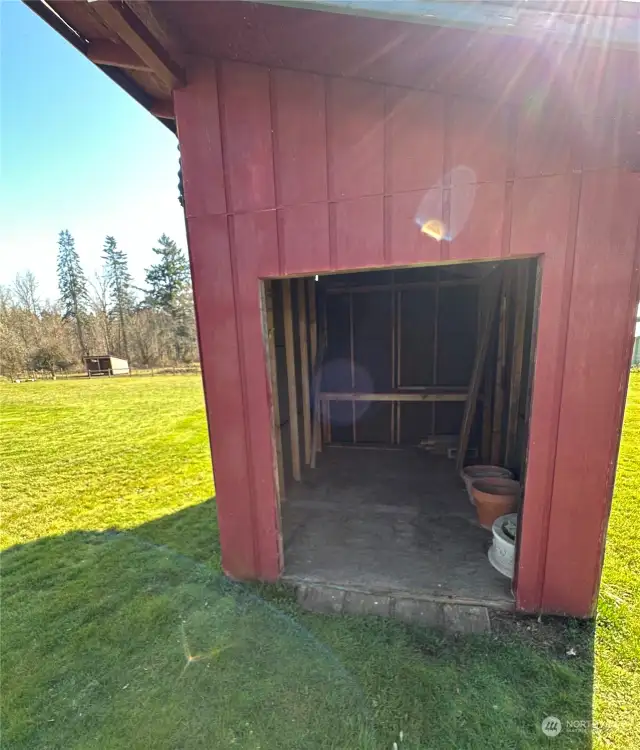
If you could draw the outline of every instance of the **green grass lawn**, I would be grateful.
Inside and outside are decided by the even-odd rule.
[[[172,748],[336,748],[443,748],[640,747],[640,373],[631,380],[597,624],[552,620],[496,618],[493,636],[456,637],[375,618],[330,618],[301,612],[287,588],[233,584],[220,575],[217,530],[202,393],[199,376],[0,384],[2,528],[2,747],[7,749]],[[539,723],[547,715],[559,716],[566,727],[557,738],[543,737]],[[598,722],[592,734],[572,722]]]

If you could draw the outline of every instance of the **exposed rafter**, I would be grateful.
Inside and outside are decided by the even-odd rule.
[[[97,39],[88,43],[86,54],[89,59],[96,64],[107,65],[114,67],[150,72],[151,68],[144,62],[128,47],[123,44],[119,44],[105,39]]]
[[[172,90],[185,84],[185,74],[181,67],[172,59],[167,51],[158,41],[133,11],[126,3],[113,0],[87,0],[91,6],[108,28],[118,36],[122,41],[168,88]]]

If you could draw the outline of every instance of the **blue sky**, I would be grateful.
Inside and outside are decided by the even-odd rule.
[[[178,149],[175,136],[18,0],[5,0],[0,6],[0,284],[10,283],[18,272],[31,269],[39,279],[42,297],[57,297],[56,265],[57,235],[62,228],[71,231],[88,277],[101,266],[100,254],[105,235],[114,234],[120,247],[128,252],[133,275],[139,284],[143,283],[144,269],[155,260],[151,248],[164,231],[187,250],[183,214],[177,198]]]

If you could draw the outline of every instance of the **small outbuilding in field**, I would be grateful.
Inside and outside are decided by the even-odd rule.
[[[589,617],[597,597],[632,347],[639,278],[640,118],[640,4],[628,2],[280,2],[49,2],[28,5],[178,135],[198,328],[216,484],[223,567],[234,578],[274,581],[282,576],[303,585],[334,587],[336,600],[392,602],[397,614],[409,602],[443,602]],[[462,482],[461,469],[477,463],[500,465],[524,491],[514,496],[516,524],[504,522],[496,533],[512,537],[513,582],[494,569],[486,557],[492,534],[479,524]]]
[[[112,376],[117,375],[128,375],[130,371],[129,365],[127,360],[108,355],[99,355],[97,356],[88,356],[84,357],[85,369],[89,377],[100,375]]]

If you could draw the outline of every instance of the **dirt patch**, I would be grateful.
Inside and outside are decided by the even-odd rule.
[[[578,658],[591,657],[595,630],[595,621],[551,616],[525,616],[495,611],[490,613],[492,633],[498,639],[517,638],[527,642],[559,659],[572,660]]]

